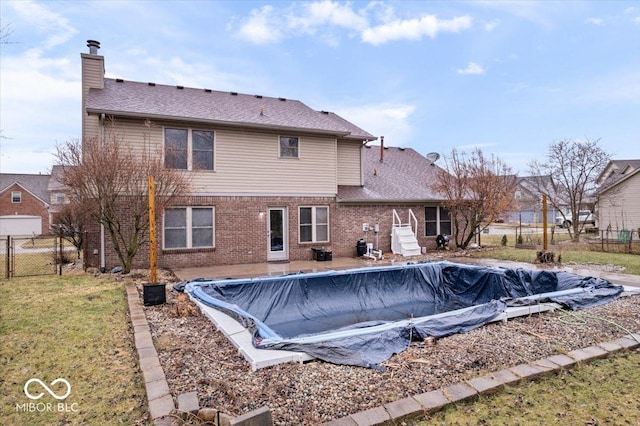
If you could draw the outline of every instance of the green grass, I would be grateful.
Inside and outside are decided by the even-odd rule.
[[[629,274],[640,275],[640,255],[617,253],[607,253],[575,249],[571,249],[571,246],[551,246],[549,250],[562,257],[562,263],[574,262],[577,263],[590,263],[620,266],[625,268],[624,272]],[[469,253],[474,257],[482,257],[530,263],[534,262],[536,258],[536,250],[528,249],[518,249],[507,247],[499,247],[494,250],[486,251],[473,251]]]
[[[0,412],[2,424],[133,424],[147,416],[145,391],[139,371],[127,314],[126,298],[123,284],[103,278],[95,278],[85,275],[23,278],[0,281]],[[78,411],[59,412],[57,400],[47,393],[36,402],[28,399],[24,391],[25,382],[35,377],[48,384],[58,378],[64,378],[70,383],[72,392],[63,402]],[[52,404],[52,411],[27,412],[17,407],[28,402]],[[35,383],[28,388],[32,394],[43,392],[43,388]],[[64,393],[65,387],[59,384],[52,388],[59,394]]]
[[[454,405],[429,417],[427,422],[417,421],[410,423],[417,426],[436,425],[602,425],[640,425],[640,352],[634,351],[581,365],[569,370],[538,380],[511,387],[506,387],[504,391],[492,396],[482,397],[475,402]]]

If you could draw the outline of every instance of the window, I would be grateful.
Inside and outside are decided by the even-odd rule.
[[[300,207],[299,212],[299,238],[300,242],[329,242],[329,211],[328,207]]]
[[[55,195],[56,203],[59,204],[63,204],[65,201],[65,194],[63,193],[56,193]]]
[[[195,170],[214,170],[214,132],[201,130],[165,128],[164,132],[165,136],[165,167],[174,169]]]
[[[12,203],[21,203],[21,192],[19,191],[12,191],[11,196]]]
[[[435,236],[440,234],[445,235],[451,235],[451,219],[449,210],[443,207],[435,206],[431,207],[425,207],[425,236]]]
[[[171,208],[165,209],[164,222],[164,249],[183,248],[191,248],[214,247],[214,207],[181,207],[179,208]]]
[[[299,158],[299,137],[280,136],[280,158]]]

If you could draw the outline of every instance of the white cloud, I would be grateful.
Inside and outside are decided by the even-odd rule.
[[[485,30],[485,31],[490,32],[492,31],[499,25],[500,21],[498,20],[492,20],[494,21],[486,22],[483,26]]]
[[[384,136],[387,143],[391,146],[403,146],[408,147],[414,141],[413,136],[413,127],[409,121],[416,108],[416,105],[389,103],[383,103],[379,104],[369,104],[365,106],[360,105],[351,107],[340,107],[336,109],[336,113],[343,117],[348,117],[348,120],[376,136]]]
[[[353,11],[348,3],[343,5],[336,2],[328,1],[318,1],[320,2],[304,3],[302,12],[299,17],[292,14],[288,16],[288,26],[293,30],[297,30],[306,33],[315,33],[319,26],[330,26],[349,29],[361,30],[367,27],[368,23],[366,17]]]
[[[477,75],[483,74],[486,72],[484,68],[478,64],[474,62],[469,62],[466,68],[462,69],[457,69],[457,74],[468,75],[466,74]]]
[[[472,18],[468,16],[461,16],[450,19],[440,19],[434,15],[425,15],[420,18],[416,19],[396,20],[377,26],[365,29],[362,33],[362,40],[367,43],[377,45],[396,40],[420,40],[424,35],[434,38],[441,32],[449,32],[456,33],[471,27],[472,22]]]
[[[272,6],[266,5],[261,8],[252,10],[249,17],[240,28],[237,34],[240,37],[255,44],[266,44],[279,42],[284,36],[278,24],[279,20],[275,14]]]
[[[600,18],[590,17],[585,20],[586,23],[592,24],[598,26],[603,25],[604,21],[604,20]]]
[[[69,22],[66,17],[54,12],[39,4],[29,1],[11,2],[12,7],[23,20],[31,25],[31,28],[37,30],[38,32],[47,34],[47,38],[44,43],[44,47],[49,48],[63,44],[74,36],[78,32]]]

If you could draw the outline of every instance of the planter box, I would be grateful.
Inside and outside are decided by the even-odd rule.
[[[150,306],[162,304],[166,303],[166,284],[143,284],[143,304],[146,306]]]

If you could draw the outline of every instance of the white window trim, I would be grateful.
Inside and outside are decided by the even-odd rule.
[[[329,206],[298,206],[298,242],[301,244],[329,243],[331,241],[330,230],[330,211]],[[312,241],[302,241],[300,229],[302,225],[301,220],[301,208],[312,208],[311,216],[312,224],[311,222],[312,236]],[[317,240],[317,231],[316,210],[318,208],[325,208],[327,211],[327,240],[323,241]]]
[[[278,135],[278,138],[277,143],[278,141],[277,148],[278,158],[281,159],[300,159],[301,157],[301,137],[292,135],[280,134],[282,135]],[[298,142],[297,154],[298,154],[296,157],[282,156],[281,153],[280,139],[284,137],[287,138],[297,138]]]
[[[164,126],[162,132],[163,144],[162,157],[163,155],[162,161],[165,165],[166,139],[166,129],[187,130],[187,171],[202,172],[212,172],[216,171],[216,165],[217,157],[216,153],[217,141],[217,132],[211,129],[173,126]],[[213,132],[213,159],[212,170],[201,169],[193,170],[193,131]],[[174,169],[177,170],[185,170],[183,169]]]
[[[14,205],[15,204],[21,203],[22,198],[21,193],[21,191],[12,191],[11,194],[11,201]],[[17,200],[19,201],[14,201],[15,198],[19,199]],[[16,195],[17,193],[17,197]]]
[[[167,248],[165,244],[166,241],[165,234],[166,227],[164,213],[163,211],[162,237],[163,245],[163,250],[181,250],[206,249],[215,248],[216,244],[216,226],[215,228],[216,212],[214,206],[173,206],[166,209],[186,209],[186,247],[171,247]],[[207,208],[212,210],[212,246],[207,246],[193,247],[192,232],[193,227],[192,220],[192,210],[195,208]]]

